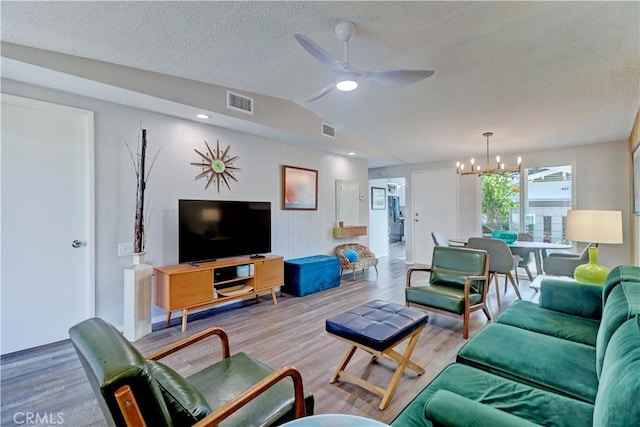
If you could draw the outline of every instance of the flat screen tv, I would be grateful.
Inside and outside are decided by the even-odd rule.
[[[188,200],[180,199],[178,208],[179,224],[179,263],[216,260],[227,257],[247,255],[256,256],[271,252],[271,202],[265,202],[194,200]]]

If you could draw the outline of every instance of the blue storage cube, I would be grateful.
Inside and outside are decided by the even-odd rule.
[[[303,296],[331,288],[336,287],[340,285],[340,263],[338,257],[325,255],[314,255],[314,256],[285,260],[284,265],[284,279],[285,283],[282,289],[283,292],[296,296]]]

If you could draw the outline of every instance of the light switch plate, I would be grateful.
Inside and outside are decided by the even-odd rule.
[[[119,257],[126,256],[133,254],[133,244],[131,243],[122,243],[118,244],[118,255]]]

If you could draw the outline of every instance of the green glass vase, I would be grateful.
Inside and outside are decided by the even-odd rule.
[[[604,266],[598,265],[598,247],[592,247],[588,249],[589,260],[588,264],[584,264],[577,267],[574,272],[574,277],[578,282],[603,285],[610,271],[610,269]]]

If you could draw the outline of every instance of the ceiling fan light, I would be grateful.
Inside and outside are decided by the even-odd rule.
[[[348,80],[342,80],[336,83],[336,88],[341,91],[351,91],[357,88],[358,86],[358,82],[354,80],[350,80],[346,79]]]

